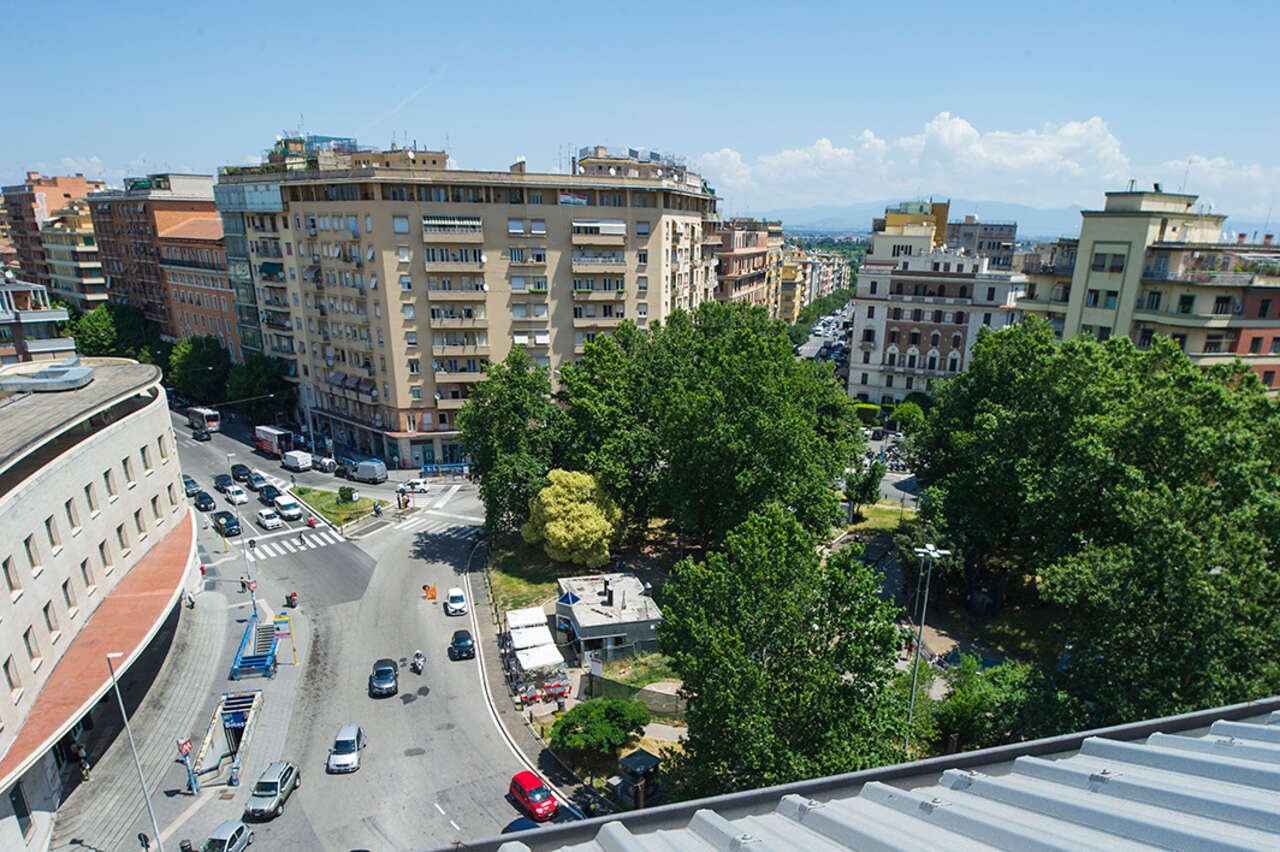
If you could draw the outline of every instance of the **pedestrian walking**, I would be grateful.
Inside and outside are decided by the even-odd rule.
[[[83,780],[87,782],[90,778],[90,774],[91,766],[87,759],[81,759],[79,762],[79,766]]]
[[[248,591],[248,586],[247,579],[242,575],[239,580],[240,584],[240,589],[242,593]]]

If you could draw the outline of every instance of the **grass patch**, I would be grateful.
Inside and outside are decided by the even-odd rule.
[[[375,505],[387,506],[389,502],[362,496],[358,502],[338,504],[338,492],[298,486],[293,489],[292,494],[331,523],[340,526],[363,517],[373,512]]]
[[[681,680],[671,665],[669,658],[658,652],[638,655],[629,659],[613,661],[604,664],[604,677],[633,687],[643,687],[655,682]]]
[[[891,532],[896,531],[900,524],[914,520],[917,514],[915,510],[878,505],[862,506],[857,521],[848,528],[853,531],[868,531]]]
[[[573,576],[572,566],[561,566],[548,558],[540,546],[529,545],[518,536],[508,536],[495,542],[490,553],[489,566],[493,597],[499,612],[539,605],[557,593],[556,579],[561,576]]]

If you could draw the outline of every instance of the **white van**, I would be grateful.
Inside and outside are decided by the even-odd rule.
[[[287,520],[298,520],[302,518],[302,509],[300,503],[290,495],[285,494],[275,498],[274,503],[275,508],[279,516]]]
[[[304,451],[291,451],[285,453],[283,457],[282,466],[286,469],[299,472],[311,470],[312,466],[312,458],[310,454]]]

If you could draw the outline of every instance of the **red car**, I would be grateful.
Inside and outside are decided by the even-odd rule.
[[[534,772],[524,771],[514,775],[510,785],[509,792],[519,806],[523,809],[537,822],[552,818],[558,810],[558,802],[548,786]]]

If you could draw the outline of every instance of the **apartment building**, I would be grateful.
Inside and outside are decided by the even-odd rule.
[[[873,234],[872,247],[858,272],[848,391],[863,401],[892,405],[914,391],[929,393],[935,380],[954,377],[968,365],[972,348],[981,327],[1003,328],[1021,321],[1017,301],[1027,283],[1024,274],[990,270],[989,259],[951,248],[934,248],[935,238],[929,225],[897,225]]]
[[[1173,338],[1195,363],[1208,365],[1242,358],[1272,393],[1280,388],[1280,250],[1272,235],[1264,235],[1261,243],[1248,243],[1243,234],[1233,242],[1221,241],[1225,215],[1208,213],[1195,195],[1165,193],[1157,185],[1150,191],[1107,192],[1104,210],[1083,211],[1080,239],[1059,241],[1052,264],[1035,264],[1028,268],[1029,287],[1018,303],[1021,311],[1046,318],[1063,340],[1086,333],[1102,340],[1119,333],[1128,336],[1139,349],[1146,349],[1157,334]]]
[[[248,282],[262,321],[262,350],[287,361],[298,383],[303,426],[327,449],[373,455],[396,467],[462,460],[455,418],[489,361],[502,359],[518,344],[538,362],[553,368],[582,354],[585,344],[629,318],[642,326],[700,302],[715,281],[703,244],[703,221],[715,222],[715,194],[679,160],[633,149],[586,148],[575,158],[571,174],[532,173],[520,161],[504,172],[447,170],[445,153],[407,149],[371,151],[345,144],[325,146],[255,168],[230,167],[220,173],[217,195],[223,216],[232,281],[238,292]],[[243,249],[247,269],[236,267]]]
[[[49,291],[55,297],[86,313],[107,301],[106,281],[103,274],[88,204],[81,199],[52,214],[51,218],[41,223],[40,236],[46,265],[49,270]]]
[[[946,244],[950,247],[989,258],[989,267],[994,270],[1013,270],[1016,244],[1017,223],[1012,221],[980,222],[976,216],[966,215],[963,220],[948,223],[946,233]]]
[[[948,243],[948,218],[950,210],[950,202],[935,202],[931,200],[903,202],[886,207],[884,216],[873,218],[872,233],[895,232],[902,226],[930,227],[933,241],[930,249],[940,249]]]
[[[799,314],[802,307],[809,303],[809,288],[808,277],[811,266],[804,252],[789,246],[780,251],[779,264],[779,297],[777,317],[788,324],[794,324],[799,321]]]
[[[99,703],[111,686],[106,654],[120,654],[113,662],[117,674],[124,677],[174,610],[183,591],[198,582],[194,516],[184,497],[174,434],[158,367],[114,357],[37,365],[13,365],[0,368],[0,414],[6,426],[0,433],[0,516],[5,519],[5,540],[0,546],[0,573],[6,598],[0,625],[0,663],[6,699],[0,704],[0,849],[46,850],[62,793],[63,771],[75,769],[72,745],[103,711]]]
[[[81,172],[71,176],[44,177],[37,171],[28,171],[23,183],[3,187],[4,208],[9,234],[23,278],[32,283],[48,287],[51,283],[51,270],[45,257],[40,231],[41,223],[63,208],[93,192],[103,188],[103,182],[86,179]]]
[[[221,220],[216,218],[189,219],[158,234],[159,262],[177,337],[184,338],[209,335],[218,338],[229,351],[234,362],[243,361],[237,322],[236,295],[231,285],[227,265]]]
[[[742,218],[733,218],[723,224],[719,233],[719,243],[716,253],[718,264],[714,297],[721,302],[740,302],[767,307],[776,316],[778,300],[776,283],[779,273],[775,266],[781,250],[781,224]],[[776,225],[776,237],[772,236]]]
[[[93,224],[110,300],[139,307],[165,340],[177,340],[180,335],[172,310],[165,272],[160,265],[159,234],[191,220],[216,218],[212,189],[212,176],[166,173],[137,178],[126,178],[123,189],[105,190],[88,195]]]
[[[68,320],[68,312],[65,308],[51,305],[48,288],[14,279],[0,279],[0,364],[11,364],[64,358],[75,352],[74,339],[59,336],[58,323]]]

